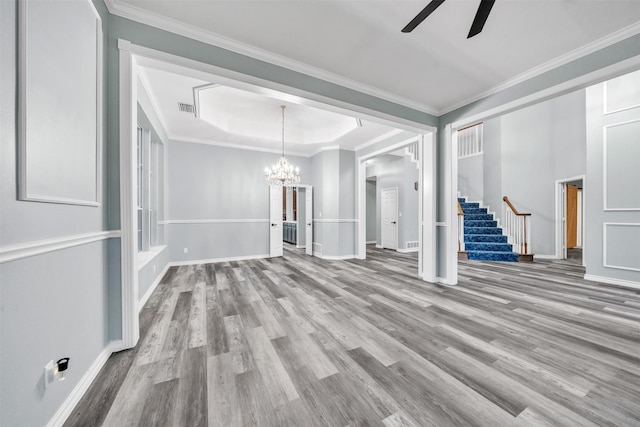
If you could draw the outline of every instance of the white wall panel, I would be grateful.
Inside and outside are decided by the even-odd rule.
[[[640,161],[640,120],[605,126],[604,145],[604,193],[605,210],[640,210]]]
[[[640,71],[636,71],[605,82],[604,86],[605,108],[605,114],[615,113],[622,110],[636,107],[640,107]]]
[[[628,223],[624,224],[616,223],[605,223],[603,233],[604,250],[603,257],[603,263],[605,267],[636,271],[640,271],[640,245],[637,244],[640,242],[640,223]]]
[[[22,200],[88,205],[98,205],[100,201],[101,88],[102,44],[101,21],[91,1],[55,2],[21,1],[19,13],[19,116],[20,196]]]

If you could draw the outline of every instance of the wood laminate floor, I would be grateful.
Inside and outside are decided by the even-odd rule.
[[[538,261],[531,264],[460,261],[460,284],[452,288],[418,281],[416,256],[368,248],[367,260],[325,261],[288,250],[284,258],[221,263],[171,268],[141,312],[141,338],[136,348],[113,355],[67,421],[66,426],[449,426],[640,426],[640,292],[581,280],[583,268],[566,262]]]

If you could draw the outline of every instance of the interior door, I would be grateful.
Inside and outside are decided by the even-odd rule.
[[[269,224],[270,228],[270,257],[276,257],[283,256],[283,223],[282,219],[283,187],[279,186],[270,186],[270,220]]]
[[[567,249],[577,247],[578,214],[578,189],[576,185],[567,185],[566,192],[566,240]]]
[[[305,220],[306,246],[305,250],[307,255],[312,255],[313,249],[313,244],[312,240],[313,236],[313,223],[312,218],[313,214],[312,197],[312,187],[305,187]]]
[[[381,189],[382,207],[382,222],[381,227],[382,234],[381,238],[382,242],[382,247],[385,248],[397,250],[397,227],[398,211],[397,188]]]

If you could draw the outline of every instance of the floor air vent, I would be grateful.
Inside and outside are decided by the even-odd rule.
[[[410,249],[419,248],[419,241],[410,241],[406,242],[406,249]]]
[[[315,254],[322,255],[322,244],[314,242],[312,246],[313,252]]]

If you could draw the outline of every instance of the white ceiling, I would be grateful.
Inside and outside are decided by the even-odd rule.
[[[171,71],[164,70],[158,61],[138,66],[138,73],[143,90],[148,96],[166,134],[170,139],[276,152],[280,152],[282,145],[282,114],[281,105],[285,105],[285,153],[310,156],[324,149],[337,147],[352,150],[359,146],[385,138],[399,139],[403,134],[408,138],[414,134],[367,120],[360,120],[361,126],[357,124],[356,117],[333,112],[295,102],[295,98],[276,93],[270,96],[217,84],[213,78],[209,78],[204,74],[174,66]],[[178,103],[196,105],[199,117],[192,113],[179,111]],[[194,97],[194,88],[198,95]]]
[[[496,90],[558,66],[583,55],[640,32],[640,0],[497,0],[482,33],[471,39],[466,38],[480,0],[448,0],[410,34],[399,32],[429,1],[381,0],[337,0],[331,1],[309,0],[238,0],[216,1],[178,0],[106,0],[112,12],[278,64],[435,114],[441,114]]]

